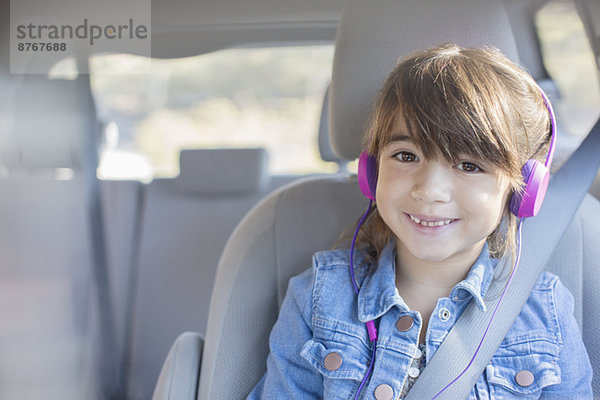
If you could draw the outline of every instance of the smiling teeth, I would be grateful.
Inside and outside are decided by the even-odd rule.
[[[446,225],[450,224],[454,220],[450,219],[433,222],[434,221],[427,221],[421,220],[409,214],[410,217],[412,221],[423,226],[430,227],[434,227]]]

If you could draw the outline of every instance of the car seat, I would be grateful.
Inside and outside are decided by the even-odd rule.
[[[5,357],[6,363],[0,366],[5,393],[13,393],[13,397],[24,398],[43,389],[46,396],[78,397],[95,390],[114,387],[114,375],[106,374],[100,379],[99,364],[115,371],[112,335],[113,309],[109,305],[109,282],[98,279],[100,272],[106,278],[102,241],[103,234],[98,202],[95,157],[88,152],[99,136],[102,126],[89,90],[89,81],[81,77],[73,80],[51,79],[42,74],[12,74],[7,83],[4,102],[0,110],[0,229],[0,279],[4,285],[5,304],[13,315],[24,315],[36,325],[24,325],[0,307],[6,321],[2,330],[2,343],[12,349],[15,357]],[[30,383],[25,390],[15,377],[27,376]],[[100,343],[105,346],[102,353],[97,352]],[[53,319],[44,319],[52,309]],[[18,337],[6,333],[21,331]],[[21,357],[29,352],[37,357]],[[32,350],[32,343],[40,350]]]
[[[272,194],[251,211],[235,230],[226,247],[218,267],[211,303],[197,391],[188,393],[198,399],[243,399],[265,372],[269,332],[275,321],[290,278],[311,266],[311,257],[314,252],[332,247],[342,231],[353,225],[366,207],[367,201],[361,196],[355,177],[337,177],[307,179],[284,188]],[[344,12],[336,41],[330,108],[331,141],[336,154],[344,159],[355,159],[359,155],[363,126],[376,93],[398,58],[420,48],[451,42],[464,46],[493,45],[518,62],[516,46],[502,2],[489,0],[450,0],[442,2],[434,0],[382,0],[375,2],[350,0]],[[600,204],[588,194],[554,254],[548,269],[558,273],[574,294],[577,315],[594,368],[600,365],[598,345],[600,303],[596,294],[599,288],[600,250],[592,239],[600,236]],[[189,381],[195,375],[187,370],[187,376],[178,375],[172,367],[163,371],[154,399],[176,397],[157,397]],[[186,354],[181,347],[186,341],[198,349],[202,338],[187,333],[177,345],[172,356]],[[593,386],[598,390],[600,381],[596,378]],[[200,350],[193,357],[200,357]]]

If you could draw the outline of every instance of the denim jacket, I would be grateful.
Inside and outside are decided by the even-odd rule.
[[[360,289],[356,296],[349,275],[349,254],[347,250],[324,251],[314,255],[312,268],[291,279],[278,319],[271,333],[266,373],[247,399],[353,399],[371,361],[372,345],[368,338],[365,322],[376,319],[378,327],[378,339],[373,372],[361,392],[360,399],[380,399],[377,390],[385,386],[385,399],[398,399],[413,358],[417,352],[419,332],[423,323],[419,313],[408,308],[395,287],[395,247],[390,245],[381,254],[377,268],[370,272],[357,253],[355,273]],[[512,398],[535,399],[592,399],[592,368],[573,314],[573,297],[555,275],[545,272],[539,278],[527,302],[467,399],[505,399]],[[497,260],[489,257],[489,249],[485,246],[465,279],[455,286],[448,297],[438,299],[426,331],[426,362],[431,358],[469,302],[474,301],[480,308],[485,308],[484,297],[492,279]],[[398,330],[397,319],[408,315],[412,318],[412,327],[405,331]],[[521,371],[526,371],[533,381],[525,386],[516,376]],[[325,360],[331,353],[336,353],[332,363]]]

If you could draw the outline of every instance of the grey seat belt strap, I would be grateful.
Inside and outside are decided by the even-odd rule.
[[[492,298],[486,301],[486,311],[482,312],[472,301],[468,306],[424,369],[406,397],[407,400],[437,399],[465,399],[486,367],[525,303],[539,276],[543,270],[553,251],[580,205],[592,182],[600,164],[600,122],[599,120],[577,150],[551,180],[543,206],[537,216],[524,221],[522,228],[522,247],[520,264],[490,326],[489,330],[473,362],[464,374],[438,396],[434,397],[459,375],[471,361],[483,336],[506,281],[502,279],[494,279],[488,290]],[[507,263],[503,258],[499,263]]]

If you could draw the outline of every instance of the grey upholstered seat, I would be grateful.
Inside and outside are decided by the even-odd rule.
[[[180,153],[180,175],[173,179],[156,179],[144,187],[144,199],[140,213],[141,222],[138,263],[135,272],[135,287],[129,331],[129,371],[128,394],[131,399],[147,399],[150,395],[163,360],[173,340],[184,330],[193,330],[204,334],[216,268],[223,249],[234,228],[242,218],[258,201],[277,188],[290,181],[293,177],[272,177],[267,170],[268,156],[265,150],[260,148],[240,149],[186,149]]]
[[[12,75],[0,113],[0,162],[2,169],[0,180],[0,277],[3,299],[0,304],[3,321],[0,333],[0,350],[4,355],[1,365],[4,397],[27,398],[41,393],[50,398],[58,396],[76,397],[86,382],[93,383],[91,352],[96,338],[90,326],[95,316],[90,305],[94,299],[90,284],[93,269],[86,183],[82,169],[82,138],[91,133],[86,128],[88,122],[96,122],[95,110],[88,108],[84,97],[87,89],[85,81],[50,80],[44,75]],[[27,385],[23,385],[23,377],[27,379]],[[72,381],[76,375],[80,381]]]
[[[197,396],[200,400],[243,399],[265,372],[269,332],[276,318],[290,277],[310,267],[312,254],[316,251],[331,248],[342,231],[356,222],[367,203],[360,193],[354,177],[309,178],[271,194],[247,215],[232,235],[219,262],[211,304]],[[490,0],[406,0],[382,0],[375,3],[361,0],[350,0],[344,12],[336,43],[330,107],[331,140],[336,154],[343,159],[356,159],[360,151],[361,133],[371,102],[397,58],[417,49],[450,41],[465,46],[490,44],[499,48],[512,59],[517,60],[517,51],[502,2]],[[577,314],[594,366],[599,367],[598,323],[600,306],[596,293],[600,287],[600,251],[592,240],[600,236],[600,203],[588,195],[548,268],[559,273],[575,296]]]
[[[175,179],[157,179],[144,188],[144,203],[141,214],[142,224],[139,270],[135,277],[138,289],[133,304],[135,308],[131,323],[129,397],[133,399],[147,398],[157,376],[161,363],[176,335],[184,330],[194,330],[203,335],[206,329],[206,323],[216,268],[226,242],[238,222],[261,199],[278,188],[303,177],[298,175],[269,175],[267,171],[267,153],[262,149],[185,149],[180,154],[180,175]],[[337,163],[342,173],[345,162],[334,155],[329,144],[327,122],[327,94],[324,101],[319,130],[319,148],[322,160]]]
[[[338,157],[333,151],[331,147],[329,132],[329,99],[330,87],[327,87],[323,100],[320,119],[318,137],[318,146],[321,159],[330,162],[334,162],[338,164],[338,173],[347,173],[347,165],[349,160]]]

